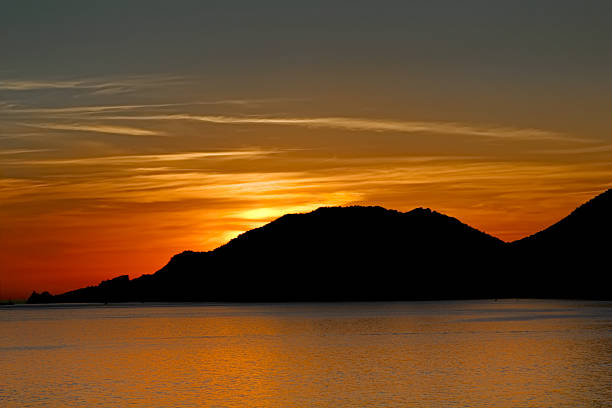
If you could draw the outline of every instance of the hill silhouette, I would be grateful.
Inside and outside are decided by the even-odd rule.
[[[612,188],[580,206],[565,218],[551,226],[535,234],[510,244],[510,250],[519,270],[524,269],[532,275],[529,277],[530,287],[524,294],[533,296],[566,297],[612,299],[612,294],[607,285],[612,268],[609,255],[612,241]]]
[[[563,297],[610,298],[597,276],[604,276],[601,267],[610,239],[612,189],[580,207],[564,220],[537,234],[509,244],[440,213],[421,208],[404,213],[379,207],[323,207],[309,213],[285,215],[268,224],[244,233],[214,251],[202,252],[186,251],[174,256],[167,265],[155,273],[130,280],[126,275],[89,287],[57,295],[32,293],[29,303],[70,302],[168,301],[311,301],[448,299],[526,297]],[[582,265],[589,265],[590,271],[574,270],[573,279],[565,279],[560,274]],[[588,274],[588,279],[579,285],[575,282]]]

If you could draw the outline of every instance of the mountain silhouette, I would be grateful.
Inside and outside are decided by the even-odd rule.
[[[176,301],[316,301],[449,299],[527,297],[557,297],[610,298],[601,282],[607,271],[601,270],[610,240],[612,190],[608,190],[579,208],[560,222],[536,234],[513,243],[507,243],[462,223],[458,220],[428,209],[419,208],[405,213],[380,207],[323,207],[309,213],[285,215],[263,226],[244,233],[214,251],[202,252],[186,251],[176,255],[158,272],[131,280],[126,275],[89,287],[57,295],[33,293],[28,301],[32,303],[65,302]],[[570,279],[563,276],[566,272],[572,272]],[[584,272],[582,265],[588,265],[590,269]]]
[[[603,248],[609,248],[612,231],[612,188],[585,203],[573,211],[570,215],[553,225],[531,236],[515,241],[514,245],[524,247],[537,247],[541,250],[553,250],[570,249],[569,255],[576,250],[585,251],[592,253]]]
[[[511,243],[509,248],[518,270],[526,270],[530,275],[528,282],[532,282],[524,295],[536,296],[591,298],[612,299],[612,294],[607,285],[612,269],[609,255],[612,241],[612,188],[580,206],[565,218],[551,226],[533,235]]]

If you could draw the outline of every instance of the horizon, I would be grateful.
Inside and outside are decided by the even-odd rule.
[[[612,91],[609,17],[612,4],[601,0],[582,4],[565,0],[523,4],[512,2],[386,2],[377,6],[352,2],[329,5],[321,1],[289,5],[276,1],[222,4],[183,0],[170,7],[159,1],[98,4],[62,0],[50,4],[16,3],[6,6],[0,16],[0,49],[4,56],[0,76],[0,299],[25,299],[33,290],[60,293],[126,274],[134,277],[158,271],[175,254],[185,250],[208,251],[240,234],[289,213],[309,212],[323,206],[375,205],[404,212],[419,207],[429,208],[507,242],[529,236],[561,220],[579,206],[612,187],[612,135],[609,117]]]

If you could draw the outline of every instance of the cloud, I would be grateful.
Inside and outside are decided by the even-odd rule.
[[[41,189],[48,188],[53,189],[57,185],[52,183],[48,183],[42,180],[32,180],[16,178],[4,178],[0,177],[0,194],[3,198],[3,204],[7,203],[13,198],[20,198],[23,196],[40,194]]]
[[[295,118],[249,117],[202,115],[182,114],[167,114],[165,115],[130,116],[119,116],[107,117],[107,119],[142,120],[184,120],[197,121],[218,124],[280,125],[297,126],[316,128],[328,128],[358,131],[417,133],[429,133],[450,134],[508,139],[582,141],[586,141],[556,132],[532,128],[517,128],[497,126],[476,126],[452,122],[399,121],[363,118],[341,117]]]
[[[133,105],[114,105],[92,106],[79,106],[50,108],[25,108],[14,105],[5,105],[6,109],[0,110],[1,113],[20,114],[24,113],[45,114],[77,114],[81,113],[88,114],[92,114],[116,111],[126,111],[153,108],[159,108],[177,106],[183,106],[189,104],[155,104]],[[2,108],[1,103],[0,108]]]
[[[8,134],[0,136],[0,140],[20,139],[29,138],[37,138],[41,136],[41,132],[16,132],[14,133]]]
[[[443,191],[455,191],[459,189],[497,192],[504,194],[527,191],[525,187],[540,189],[544,186],[583,184],[585,179],[595,183],[606,183],[612,175],[612,169],[608,163],[592,163],[588,166],[564,164],[542,164],[511,162],[485,162],[477,161],[462,163],[451,162],[429,163],[416,163],[390,168],[330,168],[318,170],[234,172],[180,169],[168,169],[150,174],[136,174],[129,172],[104,173],[99,175],[80,172],[73,178],[43,178],[39,183],[49,183],[26,192],[47,197],[102,199],[138,202],[165,202],[192,199],[251,200],[260,202],[272,200],[276,206],[282,206],[291,201],[315,202],[320,195],[347,194],[355,196],[384,197],[417,188],[429,190],[433,188]],[[247,157],[266,153],[255,151],[229,151],[225,152],[194,152],[165,155],[122,156],[48,161],[49,164],[125,164],[179,160],[188,160],[204,157]],[[39,164],[46,162],[32,161]]]
[[[87,87],[92,87],[92,84],[88,85],[87,82],[81,81],[59,80],[61,81],[35,80],[2,80],[0,83],[0,90],[19,91],[39,90],[46,89],[65,89]]]
[[[172,83],[179,83],[187,81],[186,77],[163,75],[139,75],[141,76],[88,78],[78,79],[8,79],[0,80],[0,90],[11,91],[34,91],[60,89],[74,89],[89,90],[99,94],[110,94],[123,93],[138,88],[165,85]]]
[[[229,99],[213,101],[208,101],[194,102],[194,105],[224,105],[247,106],[256,107],[265,104],[281,103],[294,102],[303,102],[309,100],[306,98],[282,98],[267,98],[245,99]]]
[[[23,154],[39,152],[47,152],[52,150],[50,149],[11,149],[7,150],[0,150],[0,156],[5,155],[12,155]]]
[[[44,124],[25,124],[23,125],[43,129],[78,131],[91,132],[109,134],[114,134],[136,136],[164,136],[164,133],[158,131],[129,127],[94,124],[90,125],[76,124],[59,124],[48,123]]]
[[[225,231],[243,231],[257,226],[261,222],[288,212],[302,212],[323,205],[374,204],[404,210],[420,206],[429,206],[491,232],[502,232],[505,239],[514,239],[536,231],[542,224],[561,216],[569,207],[566,203],[580,202],[609,186],[612,173],[611,163],[568,164],[505,162],[419,162],[390,167],[366,168],[339,167],[316,170],[287,171],[267,170],[252,166],[251,171],[237,171],[236,167],[224,168],[206,163],[206,169],[168,167],[164,165],[142,172],[138,162],[153,159],[144,155],[131,158],[105,158],[106,162],[133,160],[138,165],[103,169],[98,167],[58,168],[61,173],[52,172],[32,180],[0,180],[0,196],[4,197],[3,205],[18,214],[24,209],[24,219],[39,219],[28,215],[28,208],[54,208],[60,218],[68,220],[70,211],[96,211],[103,218],[122,208],[130,208],[131,212],[114,221],[130,223],[148,211],[155,214],[155,223],[171,212],[190,225],[215,223],[215,233],[204,231],[200,235],[219,244],[213,237],[226,237]],[[183,158],[188,160],[194,155],[152,158],[158,161]],[[77,214],[72,222],[91,222]],[[499,222],[507,215],[512,222]]]
[[[576,154],[593,153],[608,152],[612,151],[612,144],[606,144],[602,145],[589,147],[578,148],[562,149],[555,149],[538,151],[535,153],[554,154]]]
[[[147,109],[166,108],[182,106],[217,105],[251,106],[253,107],[268,103],[275,103],[295,101],[302,101],[305,99],[289,98],[270,98],[266,99],[239,99],[208,101],[199,101],[175,103],[120,105],[77,106],[51,107],[27,107],[17,104],[0,102],[0,113],[9,114],[25,114],[23,113],[60,115],[71,114],[97,114],[116,111],[127,111]]]
[[[274,150],[230,150],[228,151],[186,152],[161,154],[126,155],[65,159],[54,159],[32,160],[19,161],[19,165],[124,165],[157,162],[184,161],[208,158],[222,159],[253,158],[278,153]]]
[[[8,102],[2,101],[0,101],[0,109],[11,109],[17,106],[16,104]]]

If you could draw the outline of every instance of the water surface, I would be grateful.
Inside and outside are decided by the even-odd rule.
[[[209,305],[195,304],[164,304],[17,306],[0,308],[0,407],[106,406],[189,407],[606,407],[612,406],[612,302],[525,300],[381,303]]]

